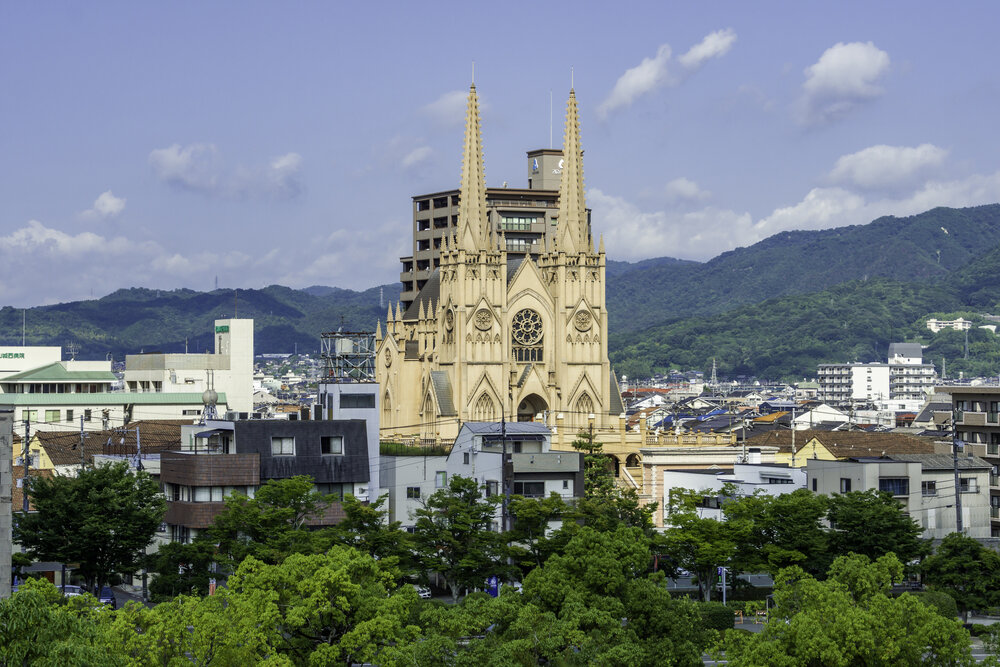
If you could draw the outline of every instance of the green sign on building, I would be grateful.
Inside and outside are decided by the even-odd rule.
[[[229,331],[229,325],[220,325],[215,327],[215,333],[228,333]]]

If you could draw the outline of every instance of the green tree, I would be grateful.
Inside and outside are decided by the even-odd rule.
[[[513,523],[512,527],[506,534],[506,541],[511,544],[511,556],[523,575],[546,561],[552,554],[562,550],[568,538],[566,531],[552,531],[550,527],[552,523],[567,517],[570,513],[570,506],[554,491],[546,498],[526,498],[519,496],[512,496],[508,509]]]
[[[40,666],[83,665],[116,665],[125,664],[119,653],[109,650],[110,644],[96,619],[98,603],[94,597],[86,596],[74,606],[67,605],[59,591],[48,580],[29,580],[10,598],[0,600],[0,665],[36,665]]]
[[[220,556],[232,570],[249,555],[273,565],[292,553],[315,553],[324,550],[332,542],[328,534],[309,530],[306,520],[322,512],[334,498],[314,491],[313,479],[304,475],[285,479],[271,479],[257,489],[253,499],[238,493],[226,498],[224,510],[216,519],[209,531],[212,541],[218,543]]]
[[[1000,600],[1000,554],[979,544],[978,540],[956,533],[951,533],[944,538],[933,555],[924,560],[921,567],[924,582],[933,590],[942,591],[953,597],[963,618],[967,618],[969,611],[997,605]]]
[[[828,510],[828,497],[814,494],[805,489],[799,489],[791,493],[776,495],[757,494],[733,499],[724,504],[723,511],[727,521],[745,521],[751,526],[739,543],[734,558],[734,567],[741,572],[767,571],[773,574],[786,567],[798,565],[814,576],[821,576],[828,567],[829,534],[822,522]]]
[[[77,572],[83,576],[89,590],[95,591],[108,582],[112,573],[135,571],[144,555],[143,551],[149,545],[163,518],[166,507],[156,482],[145,472],[132,473],[127,462],[84,469],[75,477],[33,478],[30,493],[36,512],[18,515],[14,530],[14,540],[20,543],[30,555],[38,559],[79,564]]]
[[[662,539],[658,540],[658,550],[667,556],[667,561],[695,573],[699,588],[699,597],[710,602],[716,578],[716,571],[719,566],[728,567],[732,565],[738,549],[750,532],[750,522],[744,519],[728,521],[702,516],[698,510],[705,493],[675,488],[670,491],[670,513],[668,519],[670,526],[663,533]],[[716,492],[707,492],[714,498]]]
[[[575,500],[573,516],[574,522],[566,525],[570,538],[577,527],[576,523],[581,523],[601,531],[612,531],[622,524],[641,528],[648,537],[653,533],[652,515],[657,507],[656,503],[642,504],[635,489],[624,489],[616,483],[613,472],[613,460],[602,452],[603,446],[589,431],[579,432],[577,439],[571,444],[574,448],[585,453],[584,468],[584,497]]]
[[[610,665],[701,665],[700,657],[710,635],[702,630],[694,605],[686,600],[673,600],[664,586],[662,575],[646,576],[651,556],[641,528],[621,526],[610,532],[583,527],[567,545],[564,553],[554,555],[525,578],[523,594],[510,593],[492,601],[480,613],[481,618],[494,626],[472,645],[459,664],[507,665],[511,664]]]
[[[868,490],[830,496],[827,516],[833,528],[830,541],[831,551],[837,555],[856,553],[875,559],[892,551],[906,564],[926,553],[927,543],[920,539],[922,528],[903,511],[898,501],[890,493]]]
[[[348,493],[342,504],[345,515],[344,519],[333,528],[337,542],[357,549],[378,559],[384,570],[395,568],[399,576],[412,572],[412,540],[410,535],[401,529],[401,521],[388,521],[387,495],[380,496],[374,503],[364,503]]]
[[[853,554],[835,559],[826,581],[818,581],[797,567],[786,568],[776,578],[774,598],[776,605],[765,628],[758,634],[728,634],[725,642],[726,658],[733,667],[789,667],[804,665],[847,667],[851,665],[889,666],[945,665],[972,665],[970,636],[956,619],[946,619],[911,595],[904,594],[896,598],[887,595],[893,582],[902,576],[903,566],[892,553],[872,562],[865,556]]]
[[[163,602],[181,594],[208,595],[209,580],[212,576],[212,566],[216,556],[216,546],[208,540],[200,537],[189,543],[169,542],[160,546],[157,552],[148,558],[149,569],[158,574],[149,585],[152,601]]]
[[[414,543],[416,558],[425,571],[436,572],[442,576],[451,592],[453,601],[457,601],[461,590],[482,587],[489,576],[504,574],[506,549],[503,536],[495,530],[498,507],[501,501],[499,496],[485,496],[484,488],[471,479],[454,475],[446,487],[435,491],[415,513]]]

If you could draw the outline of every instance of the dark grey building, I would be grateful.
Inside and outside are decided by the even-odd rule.
[[[306,474],[314,479],[316,490],[340,498],[349,493],[362,500],[368,500],[371,475],[367,424],[364,419],[326,420],[251,420],[209,421],[204,425],[183,426],[179,450],[162,452],[160,477],[168,507],[165,520],[171,541],[187,542],[211,524],[224,507],[224,498],[236,492],[252,497],[260,485],[271,479],[283,479]],[[336,502],[307,523],[318,526],[336,524],[343,516],[341,504]]]

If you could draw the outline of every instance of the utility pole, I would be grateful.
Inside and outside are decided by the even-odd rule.
[[[82,414],[80,417],[80,441],[79,446],[80,452],[80,456],[81,474],[83,471],[86,463],[84,449],[85,436],[84,431],[84,417]]]
[[[22,492],[23,502],[23,510],[26,514],[29,510],[28,488],[29,484],[29,464],[28,451],[30,424],[30,412],[28,412],[24,422],[25,432],[23,442],[23,454],[22,458],[23,466]]]
[[[510,487],[507,472],[507,460],[508,456],[507,451],[506,428],[505,415],[501,414],[501,431],[502,457],[501,474],[504,494],[502,506],[502,529],[505,533],[508,529],[509,517]]]
[[[791,467],[794,468],[795,466],[795,430],[796,432],[795,423],[795,406],[793,405],[792,409],[791,432]]]
[[[138,426],[136,428],[137,450],[137,458],[136,471],[143,471],[142,458],[141,445],[140,430]]]
[[[963,534],[962,506],[961,501],[960,476],[958,465],[958,452],[959,448],[964,449],[964,442],[958,438],[956,424],[956,414],[953,408],[952,415],[952,438],[953,460],[954,473],[955,495],[956,519],[956,530],[959,534]]]
[[[12,570],[11,564],[12,550],[12,530],[13,508],[12,503],[13,481],[12,451],[13,443],[13,409],[0,410],[0,600],[11,596]]]

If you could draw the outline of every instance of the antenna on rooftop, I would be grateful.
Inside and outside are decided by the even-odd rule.
[[[549,149],[552,149],[553,145],[553,94],[550,88],[550,116],[549,139]]]
[[[79,346],[74,342],[71,341],[67,343],[67,349],[71,357],[71,360],[75,360],[75,356],[79,351]]]

